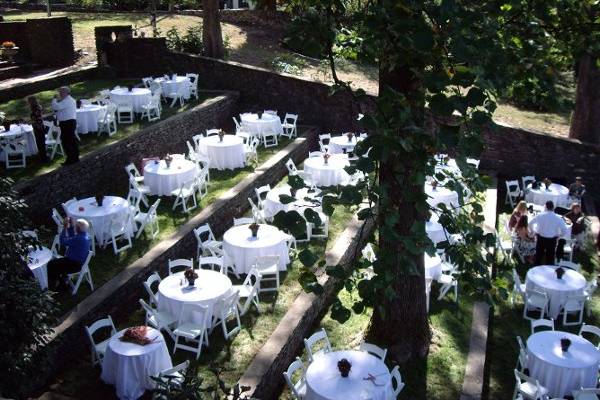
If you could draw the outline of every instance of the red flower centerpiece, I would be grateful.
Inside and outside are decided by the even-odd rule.
[[[219,141],[222,142],[223,142],[223,139],[225,135],[225,133],[221,128],[218,133]]]
[[[184,276],[188,282],[190,287],[193,287],[196,279],[198,278],[198,274],[191,268],[187,268],[184,273]]]
[[[251,230],[252,237],[255,238],[257,237],[257,235],[260,225],[255,222],[249,225],[249,229]]]
[[[331,156],[329,153],[325,153],[324,155],[323,153],[324,164],[327,165],[328,165],[328,161]]]
[[[171,163],[173,159],[171,155],[169,154],[167,154],[164,159],[166,164],[166,168],[170,168]]]
[[[342,377],[348,377],[351,369],[352,365],[347,359],[344,358],[337,362],[338,370],[339,370]]]
[[[133,343],[144,346],[152,343],[152,340],[146,337],[148,326],[137,326],[135,327],[128,328],[120,339],[121,341]]]

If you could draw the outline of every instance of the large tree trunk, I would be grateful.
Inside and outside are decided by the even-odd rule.
[[[572,118],[569,137],[586,142],[600,144],[600,71],[596,64],[596,59],[587,53],[580,60],[579,65],[575,109]]]
[[[219,0],[203,0],[203,35],[204,55],[211,57],[220,59],[224,58],[224,50],[221,27],[220,25],[219,4]]]
[[[385,267],[392,271],[394,277],[393,290],[395,297],[391,298],[381,290],[376,300],[368,334],[368,338],[378,344],[386,345],[390,350],[391,355],[400,363],[411,359],[424,357],[428,352],[431,335],[426,308],[423,256],[414,257],[419,275],[411,275],[404,264],[398,259],[399,255],[410,256],[407,250],[402,248],[401,243],[391,240],[384,235],[379,235],[380,252],[396,256],[396,260]],[[422,193],[424,189],[421,185],[413,185],[409,179],[410,171],[414,170],[415,158],[409,159],[399,156],[394,156],[380,164],[380,185],[387,188],[390,203],[387,209],[398,211],[400,218],[394,229],[402,236],[410,236],[411,225],[417,220],[425,221],[427,217],[417,212],[412,201],[407,199],[408,193]],[[379,94],[390,88],[402,93],[409,99],[413,113],[413,119],[422,124],[423,120],[424,104],[420,86],[413,73],[408,66],[391,71],[380,69],[380,83]],[[386,210],[380,210],[379,225],[383,225],[387,217]],[[399,130],[398,135],[402,136],[403,132]]]

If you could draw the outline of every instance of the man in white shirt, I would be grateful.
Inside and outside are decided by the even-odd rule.
[[[79,161],[79,144],[75,135],[76,129],[76,101],[70,95],[70,89],[67,87],[62,87],[58,89],[58,96],[55,96],[52,102],[52,107],[54,111],[61,130],[61,139],[66,155],[66,162],[62,165],[67,165],[75,163]]]
[[[546,203],[546,210],[532,218],[529,225],[530,229],[537,235],[536,251],[535,260],[535,265],[554,265],[557,242],[559,238],[567,233],[567,227],[562,217],[558,215],[554,212],[554,205],[551,200]]]

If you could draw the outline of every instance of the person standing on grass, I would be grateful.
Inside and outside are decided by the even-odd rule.
[[[546,210],[532,218],[529,224],[530,228],[537,236],[535,260],[534,265],[555,265],[556,250],[558,238],[564,236],[567,232],[567,227],[565,222],[561,216],[557,215],[554,211],[554,205],[552,201],[546,201]]]
[[[49,161],[48,157],[47,157],[45,141],[46,128],[43,123],[43,109],[37,98],[34,96],[30,96],[26,98],[30,108],[30,112],[31,124],[33,129],[37,147],[38,155],[40,162],[45,163]]]
[[[70,94],[70,89],[67,87],[62,87],[58,89],[58,96],[55,96],[52,102],[52,107],[55,112],[58,123],[61,130],[61,138],[66,155],[66,160],[62,165],[69,165],[79,161],[79,144],[76,135],[76,101]]]

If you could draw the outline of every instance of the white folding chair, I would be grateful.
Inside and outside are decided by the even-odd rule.
[[[511,295],[511,301],[514,306],[514,301],[517,296],[519,296],[523,302],[525,301],[526,293],[526,284],[522,283],[516,269],[513,268],[512,272],[513,284],[513,289]]]
[[[130,124],[134,122],[134,114],[133,105],[129,102],[121,100],[115,102],[116,106],[116,110],[117,118],[119,124],[126,123]]]
[[[251,224],[255,222],[255,220],[253,218],[249,217],[244,217],[240,218],[233,218],[233,224],[234,226],[245,225]]]
[[[521,178],[523,195],[524,197],[527,193],[528,189],[528,185],[534,183],[536,180],[535,176],[524,176]]]
[[[519,393],[524,399],[531,400],[545,400],[545,399],[549,391],[544,387],[540,385],[538,380],[534,379],[515,369],[514,372],[516,382],[515,387],[513,394],[512,399],[516,400]]]
[[[279,255],[268,255],[266,256],[261,256],[257,257],[253,266],[259,273],[261,277],[259,289],[259,293],[266,292],[278,291],[280,285],[279,274]],[[274,286],[265,287],[264,284],[271,281]]]
[[[133,178],[136,182],[140,184],[144,182],[144,177],[142,176],[137,168],[134,163],[129,163],[124,167],[129,178]]]
[[[593,279],[587,283],[583,293],[586,297],[587,316],[591,316],[591,303],[593,295],[597,288],[598,287],[596,279]]]
[[[267,219],[265,213],[265,211],[259,208],[253,201],[249,196],[248,201],[251,206],[251,211],[254,219],[257,223],[261,224],[265,224],[267,223]]]
[[[172,196],[175,196],[175,200],[171,209],[174,210],[180,205],[184,213],[186,213],[196,208],[197,206],[197,202],[195,194],[196,190],[195,182],[186,185],[184,182],[178,189],[173,190],[171,193]],[[191,198],[192,202],[192,206],[188,206],[188,202]]]
[[[515,369],[521,372],[523,372],[528,366],[528,355],[527,350],[520,336],[516,336],[519,348],[519,354],[517,359],[517,363]]]
[[[116,214],[111,218],[110,225],[110,231],[112,247],[115,255],[123,251],[132,247],[132,239],[131,241],[133,223],[131,214],[127,213],[128,214]],[[123,246],[119,247],[118,242],[123,241],[127,242]]]
[[[287,137],[291,139],[297,136],[297,123],[298,115],[294,114],[286,113],[282,125],[283,129],[283,133],[280,135]]]
[[[332,347],[327,334],[324,328],[314,333],[308,338],[304,338],[304,345],[310,362],[314,361],[315,357],[332,351]]]
[[[525,293],[524,307],[523,312],[523,318],[530,320],[535,319],[528,316],[529,310],[540,311],[540,315],[539,319],[543,319],[548,307],[548,298],[546,293],[534,290],[527,290]]]
[[[321,223],[319,226],[311,222],[307,222],[307,232],[308,240],[312,240],[313,238],[320,239],[327,239],[329,230],[329,219],[327,215],[321,212],[318,212]]]
[[[50,150],[50,158],[52,161],[57,154],[64,156],[64,150],[61,139],[61,131],[59,127],[48,121],[43,121],[44,126],[47,130],[45,137],[45,146],[47,150]]]
[[[208,168],[203,168],[198,171],[197,177],[196,175],[195,180],[195,189],[197,194],[200,199],[202,199],[208,195]]]
[[[519,184],[518,180],[510,180],[505,182],[506,188],[506,194],[505,203],[509,204],[514,208],[516,203],[517,203],[519,198],[520,198],[522,193]]]
[[[141,200],[143,204],[147,207],[149,207],[149,201],[147,196],[151,194],[150,189],[148,186],[143,185],[139,183],[132,177],[130,177],[129,180],[129,185],[130,189],[133,189],[137,191],[141,194]]]
[[[597,327],[593,325],[588,325],[584,323],[583,323],[581,327],[579,332],[579,336],[584,337],[583,333],[588,333],[594,336],[597,341],[598,339],[598,345],[596,346],[599,350],[600,348],[600,336],[600,328]]]
[[[98,136],[105,132],[110,137],[116,133],[117,133],[117,114],[118,106],[112,103],[109,103],[104,110],[101,111],[98,115]]]
[[[184,303],[177,327],[173,332],[175,337],[173,355],[178,348],[196,353],[196,360],[200,357],[203,345],[209,346],[207,330],[210,316],[207,306],[195,303]],[[192,322],[187,318],[183,316],[189,316],[193,314],[193,321],[199,322]],[[192,347],[186,343],[194,342],[198,345]],[[184,338],[184,343],[179,342],[180,338]]]
[[[248,145],[244,145],[244,154],[246,165],[247,165],[252,161],[254,161],[257,165],[259,161],[258,158],[258,150],[257,150],[259,143],[259,139],[255,137],[253,137],[249,139],[249,143]]]
[[[6,169],[19,168],[26,168],[26,164],[27,144],[24,135],[20,135],[8,140],[6,139],[1,142],[0,143],[5,160],[5,165]]]
[[[142,233],[145,233],[147,227],[151,227],[151,236],[154,240],[158,235],[160,231],[160,228],[158,220],[157,209],[160,203],[161,199],[160,198],[155,201],[147,212],[138,211],[134,217],[134,222],[139,225],[137,229],[136,238],[140,237]]]
[[[234,275],[239,279],[239,275],[236,270],[232,257],[223,249],[218,247],[208,247],[208,250],[211,256],[220,258],[222,267],[221,272],[226,275],[230,273]]]
[[[71,294],[74,295],[76,294],[84,278],[88,283],[92,292],[94,289],[91,274],[89,268],[89,263],[94,252],[90,251],[88,255],[79,272],[72,273],[67,275],[68,283],[71,288]]]
[[[223,258],[215,256],[201,256],[198,260],[198,269],[205,269],[222,273],[224,273]]]
[[[189,269],[193,269],[193,259],[177,259],[173,260],[169,260],[168,265],[168,269],[169,275],[172,275],[176,273],[184,271],[189,268]]]
[[[261,135],[263,142],[263,146],[266,148],[274,147],[278,146],[278,137],[277,133],[269,129],[267,130],[262,132]]]
[[[143,283],[143,285],[149,297],[149,303],[155,307],[158,307],[158,296],[157,298],[158,290],[158,285],[162,280],[160,276],[157,272],[153,272]],[[152,287],[155,283],[157,287],[156,291],[153,290]]]
[[[160,120],[161,116],[160,95],[159,93],[154,93],[150,98],[147,103],[141,106],[142,110],[141,118],[142,120],[145,116],[149,122],[153,121]]]
[[[218,302],[218,306],[219,314],[213,322],[213,327],[219,324],[221,325],[224,338],[227,340],[237,334],[241,329],[241,324],[238,306],[239,294],[236,292],[232,292]],[[232,318],[235,322],[235,326],[230,331],[227,327],[227,321]]]
[[[323,157],[324,153],[320,151],[310,151],[308,155],[309,158],[316,158]]]
[[[188,73],[187,72],[186,77],[188,77],[190,81],[189,89],[190,91],[190,95],[195,97],[197,100],[199,97],[198,87],[199,79],[199,74],[192,73]]]
[[[261,277],[258,271],[254,268],[252,268],[247,275],[242,285],[233,285],[232,290],[238,293],[239,297],[238,303],[237,303],[239,311],[242,316],[248,311],[252,304],[254,304],[258,312],[261,313],[258,294],[260,286]],[[245,299],[243,303],[241,303],[242,299]]]
[[[384,361],[387,354],[387,349],[384,349],[374,344],[369,343],[362,341],[359,348],[360,351],[363,351],[375,356]]]
[[[177,322],[177,318],[168,312],[166,311],[160,311],[152,307],[146,303],[143,299],[139,299],[139,302],[145,312],[145,321],[146,325],[150,326],[158,330],[165,330],[173,340],[174,338],[173,328]]]
[[[266,196],[271,189],[271,186],[268,184],[254,189],[255,193],[257,197],[257,204],[260,209],[264,209],[264,203]]]
[[[319,137],[319,143],[320,151],[324,153],[328,152],[329,148],[329,144],[332,136],[330,132],[326,134],[320,134]]]
[[[600,388],[583,388],[583,387],[578,390],[572,390],[573,400],[598,400],[600,393]]]
[[[393,393],[393,398],[395,399],[403,389],[405,385],[405,384],[402,380],[402,379],[401,375],[399,371],[399,366],[398,368],[397,364],[391,372],[391,382]]]
[[[571,296],[567,296],[567,299],[562,308],[563,316],[563,326],[578,325],[583,322],[584,311],[586,299],[586,295],[573,295]],[[578,318],[574,321],[569,321],[568,316],[573,313]]]
[[[92,363],[94,366],[101,363],[105,355],[106,349],[111,337],[117,333],[114,323],[110,315],[106,318],[95,321],[91,326],[85,326],[86,333],[90,342],[91,346],[91,355]],[[94,338],[94,334],[103,328],[110,328],[110,337],[101,342],[97,342]]]
[[[443,271],[443,272],[438,279],[438,281],[441,285],[440,292],[438,298],[440,300],[452,289],[454,292],[455,297],[455,301],[458,302],[458,282],[454,275],[456,271],[456,266],[451,264],[451,269],[448,270],[447,273]]]
[[[433,279],[430,277],[426,276],[425,279],[425,288],[426,304],[426,308],[427,312],[429,312],[430,304],[430,298],[431,290]],[[373,269],[367,271],[367,275],[371,277],[375,275]]]
[[[217,247],[218,248],[222,248],[222,242],[216,240],[215,236],[209,224],[204,224],[194,229],[194,234],[197,240],[197,259],[202,255],[207,256],[211,255],[209,249]]]
[[[185,375],[191,361],[187,360],[186,361],[175,366],[171,368],[163,370],[159,372],[158,377],[160,379],[167,384],[172,389],[176,390],[181,389],[183,383],[185,379]],[[158,400],[160,398],[154,397],[154,399]]]
[[[146,88],[150,88],[151,84],[155,81],[154,80],[152,77],[144,77],[146,78],[142,78],[142,82]]]
[[[538,319],[536,320],[531,320],[531,333],[532,335],[538,331],[538,328],[548,328],[553,331],[555,328],[554,320],[552,319]],[[545,329],[540,329],[543,330],[547,330]]]
[[[305,184],[308,186],[313,186],[313,182],[311,174],[308,173],[303,170],[299,170],[296,166],[292,159],[288,159],[285,164],[288,171],[289,175],[294,176],[299,176],[303,179]]]
[[[296,400],[301,400],[305,398],[306,394],[306,389],[305,370],[304,365],[302,361],[299,357],[296,357],[296,360],[290,364],[287,370],[283,372],[284,378],[292,394]],[[299,376],[297,380],[293,380],[295,375]]]
[[[579,271],[578,265],[572,262],[573,261],[573,257],[576,246],[576,240],[574,239],[565,239],[565,243],[563,249],[563,257],[567,257],[567,260],[559,260],[559,264],[568,260],[569,264],[564,264],[569,268],[574,269],[577,271]]]

